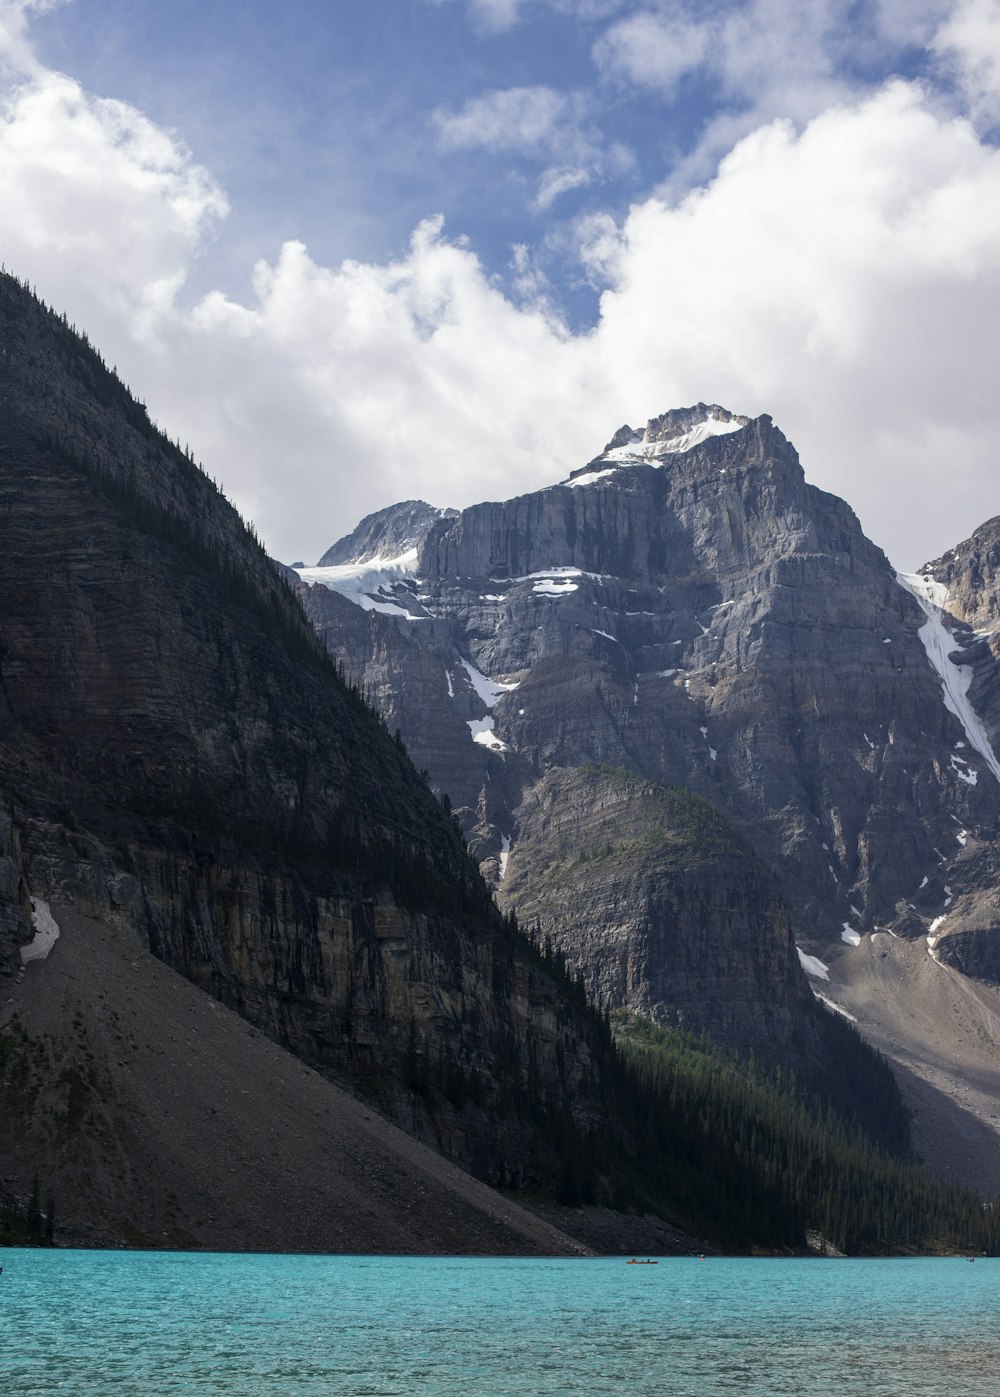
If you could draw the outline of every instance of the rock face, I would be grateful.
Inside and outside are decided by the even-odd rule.
[[[776,879],[713,806],[685,791],[667,788],[610,767],[553,768],[531,788],[519,810],[518,841],[505,866],[504,894],[528,923],[536,918],[583,974],[590,994],[600,1002],[636,1007],[658,1021],[708,1032],[715,1040],[765,1053],[770,1045],[788,1045],[812,1020],[810,993],[795,954],[788,904]]]
[[[5,801],[0,801],[0,976],[11,976],[20,965],[19,948],[31,939],[31,912],[21,853],[20,831],[14,821],[12,810]]]
[[[406,501],[366,516],[352,533],[334,544],[321,558],[318,567],[369,562],[397,558],[415,548],[424,538],[432,525],[440,519],[454,517],[457,511],[438,509],[421,501]]]
[[[23,1211],[37,1176],[43,1200],[55,1199],[55,1238],[59,1245],[263,1251],[545,1253],[574,1251],[569,1240],[416,1141],[164,966],[140,945],[132,930],[91,921],[57,904],[50,909],[61,931],[56,950],[46,960],[29,965],[11,1003],[0,1008],[0,1203],[17,1202]]]
[[[991,519],[978,528],[971,537],[921,569],[921,573],[932,577],[947,588],[947,610],[966,624],[991,637],[1000,627],[1000,516]]]
[[[365,704],[337,677],[284,580],[207,477],[164,439],[92,350],[9,277],[0,277],[0,515],[5,522],[0,574],[0,945],[8,965],[27,936],[27,892],[135,934],[163,960],[307,1062],[375,1098],[397,1121],[486,1178],[529,1179],[551,1164],[529,1111],[497,1108],[498,1093],[544,1093],[584,1119],[594,1110],[595,1067],[582,1014],[496,911],[454,823]]]
[[[594,861],[569,879],[551,872],[551,840],[567,845],[572,821],[583,831],[600,830],[609,796],[606,783],[572,778],[582,767],[615,769],[639,807],[648,784],[686,788],[725,813],[748,846],[779,875],[799,943],[812,955],[831,958],[879,927],[922,938],[954,899],[960,869],[980,893],[988,886],[1000,798],[991,744],[969,738],[977,707],[1000,732],[1000,710],[987,714],[995,667],[984,655],[971,709],[948,702],[928,644],[928,600],[918,579],[899,579],[844,502],[807,484],[794,449],[767,416],[752,420],[701,404],[652,419],[644,431],[621,428],[602,454],[558,485],[506,502],[481,504],[432,523],[409,570],[364,597],[364,626],[329,595],[345,586],[337,568],[303,573],[305,607],[338,659],[372,695],[437,785],[451,795],[473,848],[505,900],[552,931],[593,986],[618,1001],[718,1031],[731,1043],[749,1043],[764,1022],[790,1024],[803,991],[788,935],[789,911],[766,874],[742,884],[723,860],[708,874],[696,849],[686,871],[687,928],[715,976],[723,975],[735,941],[754,944],[766,967],[722,1028],[718,1008],[659,928],[676,921],[677,898],[634,862]],[[757,930],[736,929],[724,908],[743,905]],[[989,548],[980,540],[978,575],[992,577]],[[982,586],[976,587],[976,616],[992,614]]]
[[[913,581],[927,613],[927,640],[942,678],[947,704],[964,717],[968,746],[950,759],[965,783],[986,765],[984,797],[995,797],[1000,776],[1000,563],[1000,517],[987,521],[967,540],[924,567]],[[992,986],[1000,986],[1000,897],[997,892],[1000,869],[1000,851],[997,846],[1000,822],[996,814],[960,831],[961,854],[949,868],[944,899],[929,930],[929,945],[934,958]]]

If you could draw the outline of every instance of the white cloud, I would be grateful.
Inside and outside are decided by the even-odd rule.
[[[868,16],[869,24],[844,26],[843,5],[836,0],[747,0],[743,3],[686,6],[652,0],[652,7],[640,9],[612,25],[594,44],[593,57],[605,79],[623,79],[673,98],[680,80],[691,74],[714,85],[719,98],[737,110],[752,112],[759,121],[785,115],[802,122],[839,97],[844,97],[857,88],[858,78],[844,74],[849,61],[874,47],[899,46],[908,41],[895,20],[896,37],[890,40],[876,12]]]
[[[584,167],[566,168],[552,167],[543,173],[535,203],[537,208],[541,210],[549,208],[560,195],[575,189],[585,187],[592,183],[594,176],[592,171]]]
[[[282,556],[313,556],[370,508],[421,489],[436,500],[470,502],[484,494],[500,495],[537,476],[539,456],[559,460],[558,444],[577,410],[576,350],[557,321],[540,306],[538,280],[531,280],[532,304],[518,308],[492,286],[472,252],[443,239],[439,220],[420,226],[405,257],[382,267],[349,262],[334,270],[318,267],[301,244],[285,244],[276,265],[258,264],[250,307],[216,295],[198,306],[191,326],[178,321],[163,328],[175,347],[170,359],[208,368],[211,378],[196,395],[211,410],[200,419],[198,445],[210,460],[240,461],[240,497]],[[237,483],[228,465],[221,472],[228,485]],[[180,397],[185,401],[194,385],[184,380]]]
[[[994,128],[1000,121],[1000,0],[961,0],[933,38],[932,47],[955,77],[973,118],[986,129]]]
[[[595,453],[618,425],[702,398],[742,411],[769,412],[801,449],[808,477],[848,498],[897,564],[912,565],[940,552],[995,511],[995,445],[1000,436],[1000,408],[994,388],[995,327],[1000,319],[1000,156],[964,121],[943,116],[914,85],[894,83],[863,101],[837,105],[806,124],[768,123],[735,145],[712,179],[679,201],[654,198],[634,207],[620,226],[605,214],[588,220],[583,244],[593,276],[605,286],[599,321],[589,333],[570,334],[549,307],[544,286],[526,253],[514,255],[519,301],[505,297],[469,248],[446,238],[439,221],[425,222],[395,261],[322,267],[294,240],[257,265],[245,298],[214,293],[191,307],[180,289],[226,206],[221,192],[180,143],[127,105],[92,99],[67,77],[39,71],[11,92],[0,119],[0,243],[9,266],[80,324],[122,370],[171,433],[187,441],[257,523],[277,556],[313,558],[366,511],[416,493],[442,504],[508,496],[558,479]],[[547,130],[542,106],[534,130]]]
[[[0,244],[11,268],[44,267],[45,298],[60,305],[71,304],[93,338],[103,333],[117,339],[118,317],[125,316],[137,332],[160,317],[183,282],[193,256],[213,225],[227,210],[225,198],[212,179],[181,144],[126,103],[89,98],[74,81],[58,73],[41,72],[17,85],[0,104]]]
[[[594,45],[594,60],[605,75],[622,76],[635,83],[672,94],[681,78],[695,70],[704,62],[712,38],[714,26],[709,23],[690,21],[675,15],[661,16],[648,11],[639,11],[612,26]]]
[[[1000,419],[993,389],[992,327],[1000,310],[1000,154],[978,142],[967,123],[938,118],[924,106],[919,89],[897,82],[863,104],[832,110],[815,119],[799,137],[788,123],[775,123],[746,138],[724,161],[714,182],[673,207],[655,199],[633,211],[621,232],[614,286],[604,295],[598,339],[610,373],[627,361],[627,385],[638,410],[649,400],[706,398],[753,412],[768,411],[801,448],[808,476],[854,503],[873,536],[903,562],[939,552],[996,509],[986,492]],[[602,251],[605,267],[610,256],[605,229]]]
[[[29,20],[32,13],[36,14],[51,10],[66,2],[66,0],[0,0],[0,75],[4,72],[20,75],[29,75],[38,71],[38,64],[29,38]]]
[[[847,60],[858,60],[871,49],[905,45],[902,22],[893,14],[897,36],[891,41],[877,12],[867,12],[867,24],[860,23],[862,11],[846,29],[839,0],[743,0],[702,5],[678,5],[675,0],[647,0],[647,5],[610,26],[593,47],[594,62],[605,83],[617,88],[630,84],[655,93],[669,104],[678,98],[683,84],[714,97],[696,140],[665,175],[660,192],[673,198],[711,177],[721,157],[742,138],[775,118],[789,118],[800,128],[821,111],[861,94],[864,86]]]
[[[954,7],[956,0],[874,0],[872,7],[872,20],[875,32],[885,43],[902,46],[923,47],[930,41],[935,31]]]
[[[575,145],[580,139],[573,134],[578,115],[573,100],[545,85],[494,90],[470,100],[456,113],[440,107],[432,115],[440,144],[448,150],[484,148],[493,152],[516,151],[528,154],[544,154],[561,145],[568,139]]]
[[[220,300],[207,325],[216,359],[245,338],[248,315],[254,352],[263,365],[273,355],[312,396],[312,442],[335,441],[344,465],[326,482],[311,468],[304,441],[296,490],[284,474],[281,531],[307,527],[298,491],[311,489],[310,516],[328,510],[345,528],[363,509],[415,491],[414,460],[420,461],[420,492],[444,503],[510,494],[556,479],[558,469],[587,460],[620,423],[701,398],[772,415],[801,449],[809,477],[847,497],[896,561],[911,563],[936,554],[995,510],[983,491],[992,474],[1000,411],[993,388],[993,340],[1000,309],[1000,160],[962,121],[941,119],[926,108],[917,88],[899,83],[864,103],[827,112],[798,135],[787,123],[767,126],[742,142],[723,163],[715,180],[675,206],[655,199],[635,208],[619,231],[603,219],[589,245],[601,247],[601,275],[612,278],[594,331],[571,337],[543,311],[515,309],[490,283],[471,251],[449,244],[435,224],[422,228],[408,254],[393,266],[314,267],[301,249],[286,248],[277,267],[259,276],[257,304],[248,312]],[[244,421],[282,411],[250,380],[244,390]],[[241,450],[259,457],[263,420],[246,429]],[[334,501],[354,488],[359,502],[345,514]],[[363,462],[367,500],[352,481]],[[217,449],[235,454],[223,433]],[[270,490],[261,466],[257,489]]]
[[[518,22],[524,0],[469,0],[470,8],[476,18],[485,28],[498,32],[507,30]]]
[[[929,45],[950,53],[952,67],[968,75],[972,89],[982,87],[989,63],[998,61],[995,31],[996,0],[864,0],[847,14],[841,0],[714,0],[706,4],[682,0],[645,0],[607,28],[592,47],[595,64],[605,81],[631,83],[674,100],[680,81],[689,76],[713,88],[718,106],[699,147],[687,162],[690,173],[702,172],[727,148],[721,143],[776,117],[788,117],[800,126],[831,105],[870,93],[880,80],[869,75],[890,72]]]
[[[592,184],[608,170],[619,174],[633,165],[633,155],[620,143],[606,140],[590,119],[588,98],[581,93],[560,93],[545,85],[494,90],[468,101],[456,112],[440,107],[431,114],[440,147],[446,151],[483,149],[495,154],[516,154],[543,166],[534,202],[535,212],[547,210],[563,194]]]

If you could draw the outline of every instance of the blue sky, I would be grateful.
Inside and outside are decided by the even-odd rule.
[[[556,288],[560,309],[576,327],[596,319],[596,288],[566,256],[577,220],[589,214],[626,213],[629,205],[676,176],[681,188],[712,170],[712,151],[699,159],[699,144],[714,120],[756,118],[757,74],[740,84],[701,61],[673,78],[653,51],[647,73],[626,45],[628,20],[658,13],[656,4],[469,4],[462,0],[295,0],[285,5],[215,3],[137,4],[127,0],[75,0],[42,13],[34,31],[37,54],[49,66],[71,74],[93,93],[120,98],[179,135],[226,190],[231,205],[225,247],[201,273],[231,284],[248,273],[230,251],[237,237],[260,249],[297,237],[326,266],[348,257],[384,260],[403,253],[414,227],[431,213],[442,213],[450,235],[467,237],[490,272],[511,283],[512,246],[525,245]],[[800,67],[807,84],[819,79],[847,91],[893,72],[918,73],[928,67],[924,49],[902,39],[872,42],[872,7],[855,6],[860,21],[821,57],[811,47],[826,28],[819,8]],[[796,93],[767,106],[766,116],[813,104]],[[790,64],[778,34],[773,38],[775,63]],[[705,15],[714,7],[698,5],[690,13]]]
[[[1000,5],[997,0],[872,0],[854,5],[783,0],[404,0],[141,4],[128,0],[0,0],[0,256],[91,335],[171,433],[187,441],[280,557],[312,559],[363,513],[411,494],[457,506],[549,484],[597,452],[617,427],[699,399],[773,416],[799,448],[808,477],[853,503],[870,534],[904,567],[942,551],[1000,509],[995,471],[1000,415],[994,384],[1000,299]]]
[[[601,75],[593,53],[616,6],[596,6],[593,18],[539,4],[521,7],[519,22],[502,25],[505,9],[469,6],[457,0],[298,1],[285,6],[181,3],[167,7],[116,0],[74,0],[42,14],[33,29],[38,57],[50,67],[70,73],[91,92],[124,100],[180,136],[225,189],[231,204],[224,248],[199,273],[236,288],[249,269],[231,254],[236,238],[260,249],[300,238],[325,266],[350,258],[387,259],[404,252],[414,227],[431,213],[442,213],[450,235],[467,237],[489,271],[510,283],[513,245],[526,245],[558,286],[560,307],[577,325],[596,317],[596,291],[564,255],[576,220],[587,213],[622,210],[662,180],[693,148],[714,110],[712,96],[694,77],[666,101],[658,89]],[[507,93],[525,119],[523,131],[511,130],[498,106]],[[558,194],[543,186],[550,171],[567,186]],[[478,102],[481,139],[474,128]]]

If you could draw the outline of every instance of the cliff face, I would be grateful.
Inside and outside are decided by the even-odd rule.
[[[593,1069],[580,1013],[501,921],[449,817],[372,713],[336,676],[284,581],[211,482],[160,434],[91,350],[8,277],[0,278],[0,511],[5,535],[0,557],[0,782],[15,820],[0,805],[0,935],[8,954],[27,938],[26,893],[58,901],[89,917],[132,928],[155,953],[314,1066],[368,1089],[395,1118],[484,1175],[529,1178],[545,1163],[525,1113],[496,1109],[501,1087],[518,1095],[531,1067],[534,1092],[547,1091],[583,1117],[592,1109],[580,1085]]]
[[[505,862],[503,893],[525,921],[537,919],[575,966],[580,966],[589,992],[598,1002],[635,1007],[658,1021],[709,1033],[716,1040],[763,1056],[787,1054],[790,1043],[818,1040],[810,993],[795,953],[789,906],[777,880],[714,807],[687,792],[666,788],[630,773],[607,768],[552,768],[527,794],[519,810],[519,839]]]
[[[723,810],[760,858],[778,872],[802,947],[829,959],[880,927],[922,938],[947,905],[960,864],[980,891],[989,881],[989,851],[1000,816],[1000,790],[987,751],[969,741],[967,713],[947,704],[926,644],[924,599],[894,573],[844,502],[807,485],[793,448],[767,417],[751,420],[702,404],[651,420],[643,432],[623,427],[600,456],[558,485],[508,502],[481,504],[430,524],[413,564],[355,600],[373,609],[365,636],[329,615],[326,589],[345,589],[337,568],[303,572],[305,607],[331,647],[403,730],[415,758],[454,799],[473,848],[509,903],[551,925],[595,985],[618,955],[626,924],[638,940],[630,974],[606,979],[622,1002],[708,1026],[712,1013],[664,948],[661,965],[646,951],[643,927],[656,920],[660,894],[630,876],[627,899],[609,863],[603,895],[593,894],[572,930],[538,853],[536,811],[549,802],[549,774],[586,766],[615,768],[642,780],[686,788]],[[759,1000],[726,1035],[745,1042],[762,1020],[782,1023],[802,984],[794,963],[785,975],[758,979]],[[791,959],[786,922],[769,893],[770,955]],[[718,907],[704,906],[714,928],[713,973],[724,973],[729,932]],[[599,816],[600,792],[573,788],[573,813],[583,827]],[[463,722],[462,730],[441,716],[450,706]],[[720,866],[715,881],[726,887],[730,871]],[[420,685],[408,682],[420,655]]]
[[[574,1249],[569,1241],[416,1141],[167,968],[141,946],[131,930],[87,919],[57,903],[50,908],[61,935],[46,960],[32,963],[15,988],[15,1001],[0,1007],[0,1218],[11,1203],[24,1210],[37,1177],[43,1209],[55,1202],[54,1234],[58,1245],[266,1251],[556,1253]]]
[[[981,525],[968,539],[960,543],[939,558],[925,565],[921,572],[932,577],[947,588],[947,611],[985,636],[991,636],[1000,626],[1000,515]]]
[[[952,753],[952,764],[967,783],[973,772],[989,768],[980,779],[985,785],[984,799],[995,798],[1000,775],[1000,573],[1000,519],[994,518],[982,525],[971,537],[921,569],[912,582],[923,599],[927,620],[927,640],[943,682],[946,703],[964,717],[969,733],[960,753]],[[961,830],[961,857],[949,869],[947,896],[930,928],[929,945],[934,958],[988,984],[1000,987],[1000,895],[998,891],[1000,817],[995,814]]]
[[[20,965],[19,947],[31,939],[31,923],[30,904],[24,874],[21,848],[20,831],[14,821],[12,810],[5,800],[0,800],[0,976],[10,977]]]
[[[456,511],[438,509],[422,501],[407,501],[376,512],[362,520],[352,533],[334,544],[321,558],[318,567],[395,559],[413,549],[422,539],[432,525],[442,518],[454,518]]]

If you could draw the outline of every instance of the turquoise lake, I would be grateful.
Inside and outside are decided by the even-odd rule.
[[[628,1267],[624,1259],[562,1260],[349,1257],[6,1250],[0,1256],[0,1393],[28,1397],[38,1394],[233,1397],[436,1394],[684,1394],[841,1394],[988,1397],[1000,1395],[1000,1260],[774,1260],[670,1258],[656,1266]]]

